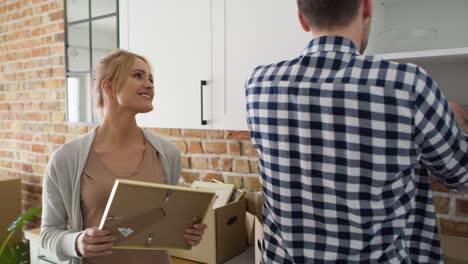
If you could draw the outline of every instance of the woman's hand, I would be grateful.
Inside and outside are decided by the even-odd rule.
[[[204,233],[204,231],[207,227],[207,225],[205,224],[195,224],[190,228],[186,229],[184,235],[185,241],[191,245],[191,246],[195,246],[199,244],[201,240]]]
[[[93,228],[88,228],[83,231],[78,237],[76,241],[76,248],[79,253],[84,257],[92,257],[99,256],[108,255],[112,253],[111,249],[113,245],[113,243],[116,239],[116,237],[110,235],[110,232],[106,230],[100,230],[96,227],[91,227]]]

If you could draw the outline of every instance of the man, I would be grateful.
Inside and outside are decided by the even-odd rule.
[[[299,21],[305,31],[311,31],[312,40],[300,56],[294,59],[256,68],[246,83],[247,117],[252,140],[258,151],[264,198],[264,242],[262,263],[441,263],[438,232],[430,188],[428,169],[440,182],[453,189],[468,189],[468,139],[458,125],[437,85],[425,71],[415,65],[383,61],[371,56],[361,55],[367,45],[372,11],[371,0],[297,0]]]

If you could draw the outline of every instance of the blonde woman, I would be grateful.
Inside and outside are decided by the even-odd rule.
[[[159,183],[174,184],[178,182],[182,169],[179,152],[173,144],[143,130],[136,125],[135,114],[150,112],[153,108],[154,88],[150,65],[144,57],[122,50],[117,50],[100,61],[96,68],[93,87],[96,106],[102,118],[102,124],[87,134],[69,143],[65,144],[55,151],[48,165],[43,181],[43,211],[40,237],[42,246],[55,254],[59,260],[71,263],[170,263],[170,259],[166,251],[148,251],[111,249],[115,238],[106,230],[99,230],[97,227],[104,211],[114,180],[120,178]],[[183,236],[190,245],[198,245],[206,228],[205,224],[196,224],[191,228],[186,230],[185,234],[173,234]]]

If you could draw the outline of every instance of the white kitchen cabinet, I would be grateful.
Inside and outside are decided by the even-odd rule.
[[[456,100],[463,104],[468,105],[468,18],[468,1],[464,0],[376,0],[374,4],[374,18],[372,23],[369,46],[366,51],[367,54],[378,54],[383,58],[396,61],[414,63],[426,69],[438,84],[447,98]]]
[[[153,112],[137,115],[138,124],[145,127],[188,128],[198,128],[211,127],[211,83],[212,79],[211,70],[211,0],[126,0],[120,2],[120,47],[142,55],[149,59],[153,68],[155,88],[154,108]],[[204,127],[201,123],[201,89],[203,89],[205,105],[204,118],[209,121]],[[206,85],[201,86],[202,81],[207,81]]]
[[[246,117],[245,96],[244,87],[249,75],[257,65],[265,65],[299,56],[306,47],[310,39],[309,35],[302,30],[297,15],[297,9],[295,1],[275,0],[230,0],[226,1],[213,1],[213,11],[219,16],[214,16],[213,40],[214,54],[214,77],[218,85],[214,89],[214,116],[218,129],[236,129],[247,130]]]
[[[187,128],[205,128],[247,130],[245,114],[244,85],[249,74],[258,64],[267,64],[280,60],[298,56],[307,44],[310,37],[302,32],[297,17],[296,5],[284,0],[258,0],[254,1],[242,0],[231,1],[207,0],[140,0],[120,1],[120,47],[149,57],[154,69],[156,92],[154,103],[155,108],[151,113],[138,115],[138,125],[150,127]],[[201,89],[200,85],[202,80],[206,80],[203,99],[205,126],[201,122]]]
[[[153,64],[156,86],[155,111],[138,117],[139,125],[149,127],[188,128],[205,128],[236,130],[246,130],[244,83],[256,65],[268,64],[299,56],[311,38],[310,33],[303,32],[297,18],[297,7],[295,1],[271,0],[120,0],[120,46],[148,57]],[[367,54],[376,54],[386,59],[418,64],[427,70],[439,84],[447,98],[457,100],[463,104],[468,104],[468,34],[466,27],[468,23],[468,0],[375,0],[374,5],[374,17]],[[207,120],[206,125],[202,125],[201,118],[202,100],[203,104],[203,118]],[[201,81],[208,82],[202,88]],[[201,98],[201,90],[205,92]]]

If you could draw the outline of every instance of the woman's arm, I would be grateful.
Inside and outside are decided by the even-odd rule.
[[[68,229],[68,221],[69,219],[58,180],[58,172],[55,163],[55,156],[54,154],[48,165],[43,179],[42,206],[42,210],[41,231],[40,236],[41,246],[57,256],[57,258],[61,261],[69,260],[74,257],[78,257],[75,247],[75,242],[80,232],[75,232]]]

